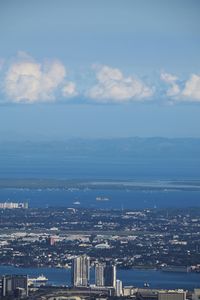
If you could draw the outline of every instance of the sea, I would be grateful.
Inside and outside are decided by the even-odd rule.
[[[52,188],[39,189],[17,188],[6,188],[8,189],[0,188],[0,202],[8,201],[19,202],[27,201],[29,203],[29,207],[35,208],[40,207],[40,208],[51,207],[78,207],[89,208],[112,209],[151,209],[175,208],[200,207],[200,191],[167,190],[166,189],[160,190],[133,190],[123,189],[119,190],[115,189],[74,189]],[[98,196],[103,199],[107,198],[107,201],[97,201]]]
[[[0,151],[0,179],[33,179],[80,180],[85,181],[112,180],[129,180],[150,182],[156,180],[200,180],[200,159],[191,157],[187,159],[177,157],[155,158],[148,158],[127,157],[124,154],[121,158],[107,155],[100,157],[96,156],[72,155],[68,155],[58,147],[53,148],[48,146],[35,148],[31,145],[28,149],[26,143],[24,147],[10,144],[5,150],[1,144]],[[5,201],[28,201],[30,207],[50,207],[54,206],[67,207],[76,206],[92,208],[117,209],[133,209],[181,207],[183,208],[200,206],[200,191],[194,190],[187,191],[174,189],[150,190],[141,189],[137,190],[127,189],[80,189],[48,188],[44,189],[10,188],[0,188],[0,202]],[[108,201],[96,201],[96,197],[108,198]]]

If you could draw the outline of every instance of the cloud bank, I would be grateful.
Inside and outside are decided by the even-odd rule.
[[[125,76],[121,70],[108,65],[96,65],[92,66],[92,73],[89,79],[83,71],[79,80],[70,80],[68,72],[65,65],[59,60],[55,60],[40,62],[35,60],[30,56],[21,51],[13,61],[9,63],[3,58],[0,59],[0,67],[1,81],[0,92],[4,93],[7,102],[20,103],[29,103],[63,101],[74,101],[74,97],[80,96],[78,102],[101,103],[117,103],[121,104],[129,102],[143,102],[151,100],[151,102],[158,102],[161,98],[164,102],[173,104],[180,103],[200,103],[200,75],[194,73],[189,75],[187,79],[184,80],[173,74],[164,71],[160,72],[159,80],[156,84],[157,88],[152,84],[148,84],[134,75]],[[91,80],[94,84],[90,84]]]
[[[47,101],[51,101],[55,100],[55,95],[59,87],[63,86],[63,96],[65,97],[74,96],[76,93],[76,88],[74,83],[66,81],[66,70],[63,64],[57,60],[49,62],[41,63],[36,62],[30,58],[25,58],[11,64],[6,74],[4,84],[4,90],[7,97],[13,102],[19,103],[22,102],[33,103],[41,101],[43,102]]]
[[[87,94],[88,97],[99,102],[117,102],[139,101],[150,98],[153,94],[153,89],[144,84],[142,81],[133,77],[125,77],[120,70],[116,68],[112,68],[108,66],[104,65],[105,66],[98,66],[96,69],[96,74],[97,84],[90,88]]]

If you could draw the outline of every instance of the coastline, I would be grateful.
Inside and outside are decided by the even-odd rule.
[[[123,180],[115,180],[109,179],[95,180],[83,179],[85,180],[77,179],[72,180],[62,179],[50,179],[46,178],[38,179],[34,178],[30,179],[21,178],[19,179],[15,178],[11,179],[6,179],[0,178],[0,189],[26,189],[31,190],[60,189],[72,191],[79,190],[105,190],[110,189],[123,190],[127,190],[166,191],[164,192],[173,191],[200,191],[200,180],[187,180],[189,179],[182,180],[178,179],[154,180],[139,180],[135,179]]]

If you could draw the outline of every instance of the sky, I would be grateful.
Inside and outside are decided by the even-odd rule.
[[[152,136],[175,137],[200,137],[200,0],[192,0],[60,0],[0,0],[0,139],[39,139],[62,139],[74,137],[119,137],[138,136],[147,137]]]

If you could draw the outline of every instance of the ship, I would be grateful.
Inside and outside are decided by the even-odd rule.
[[[36,285],[44,285],[48,280],[47,276],[46,278],[43,274],[35,278],[29,278],[28,280],[28,284],[30,285],[34,284],[33,285],[35,284]]]
[[[102,197],[98,196],[97,198],[96,196],[96,201],[108,201],[111,200],[107,197]]]
[[[80,205],[80,202],[78,201],[73,202],[74,205]]]

